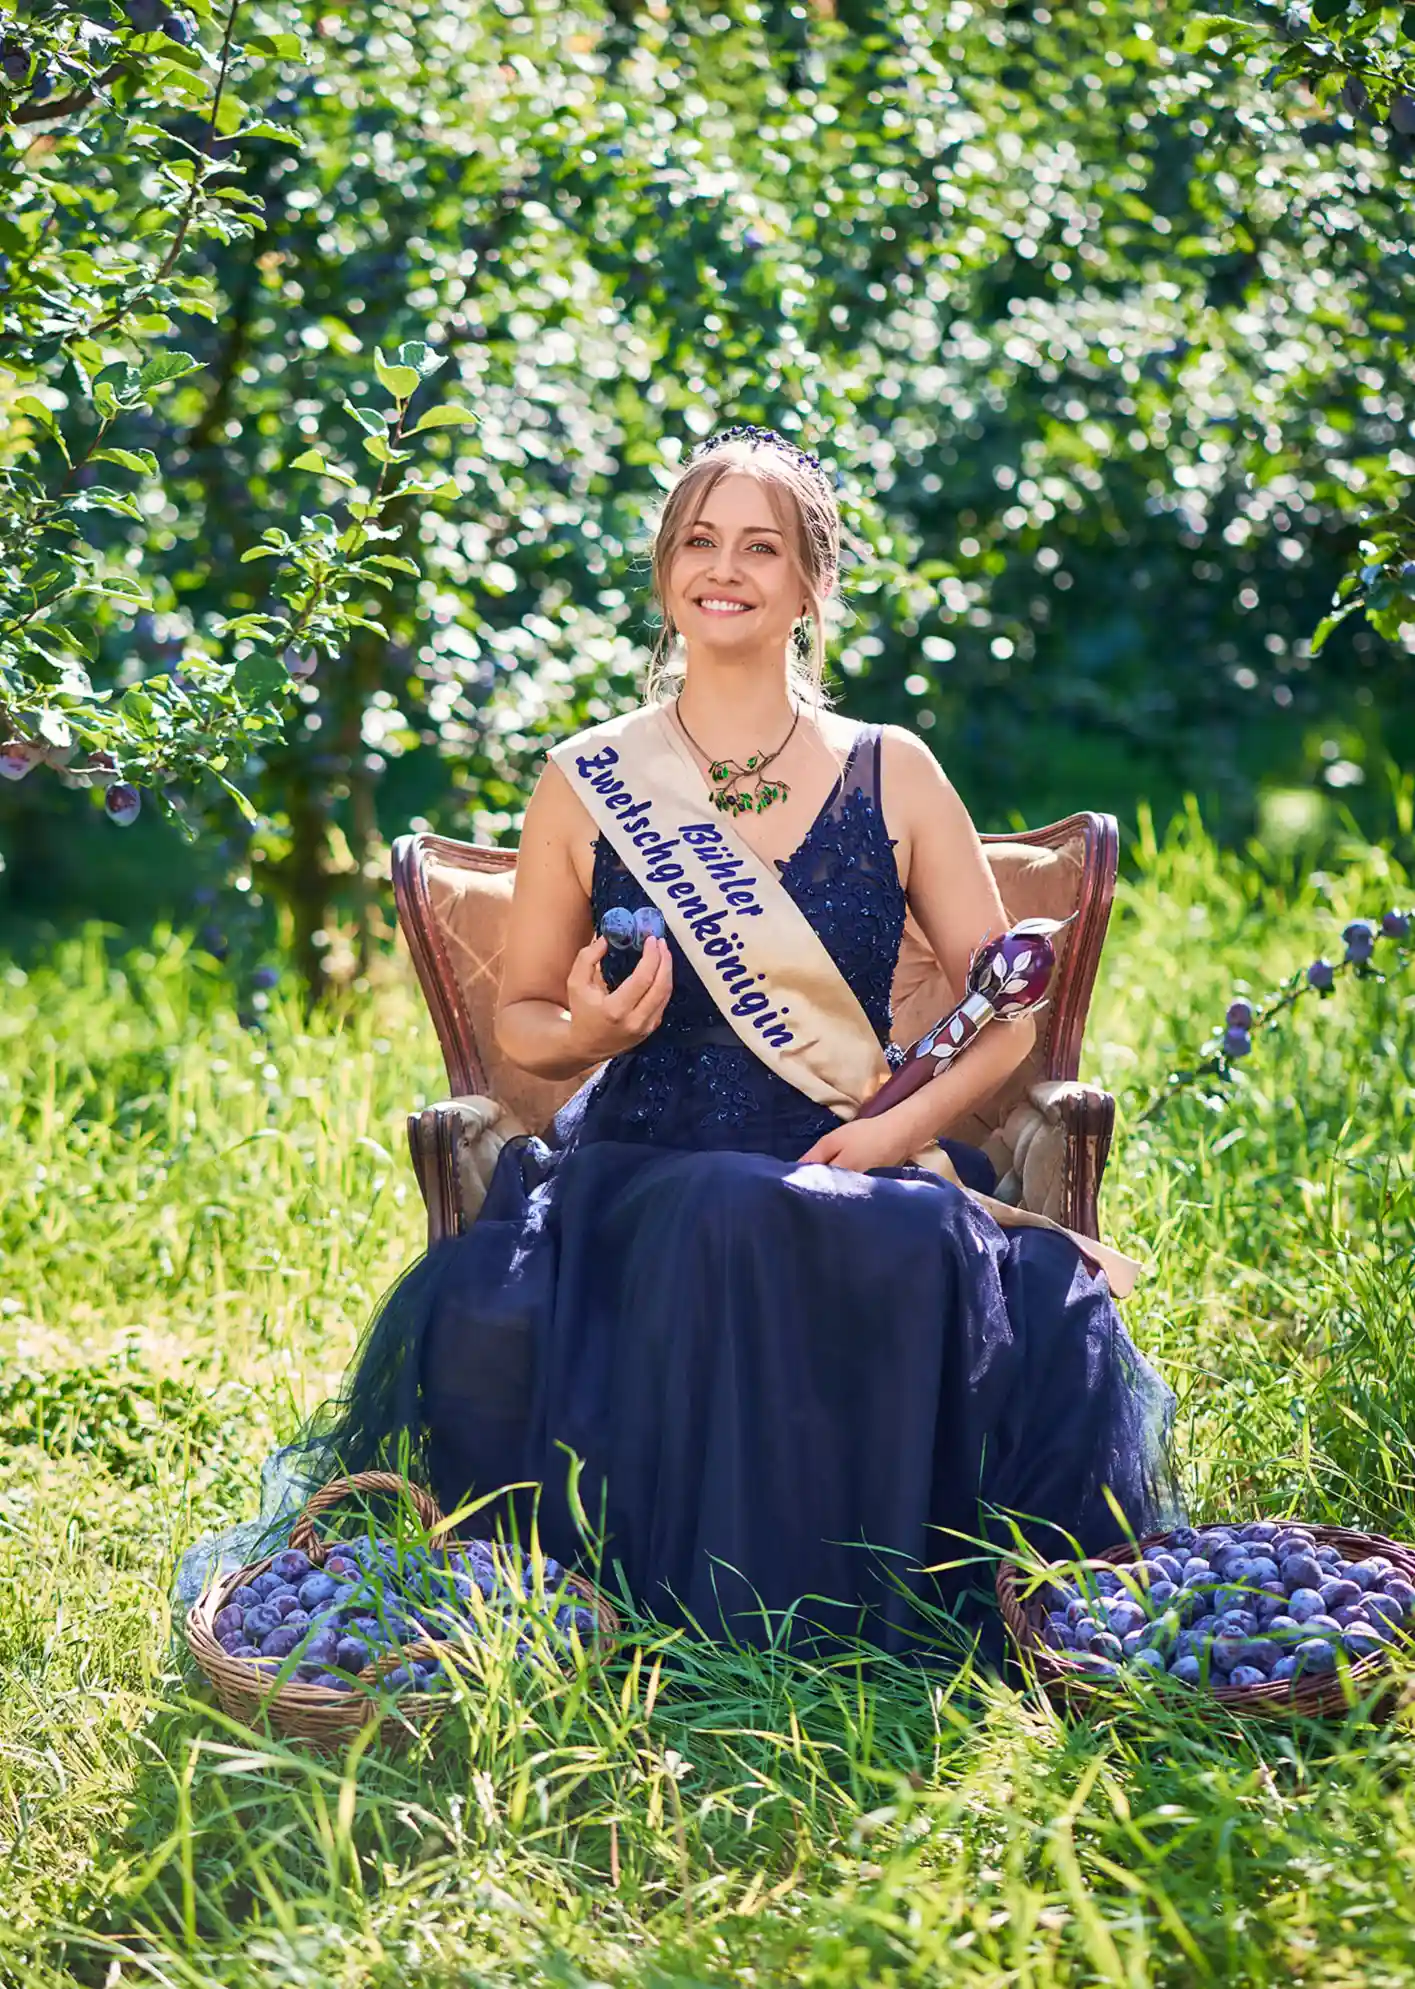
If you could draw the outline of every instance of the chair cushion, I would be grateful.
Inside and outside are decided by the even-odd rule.
[[[514,869],[483,870],[430,861],[425,874],[429,900],[465,1004],[486,1092],[526,1127],[544,1128],[558,1109],[584,1082],[584,1078],[550,1081],[528,1073],[505,1057],[495,1042],[494,1021],[504,940],[514,881]]]
[[[425,875],[430,904],[466,1008],[487,1092],[526,1126],[543,1127],[585,1078],[553,1082],[527,1074],[504,1057],[496,1045],[493,1024],[504,938],[514,879],[514,868],[469,868],[429,859]],[[1010,921],[1039,916],[1065,918],[1076,909],[1083,874],[1084,842],[1080,831],[1056,849],[1001,840],[984,844]],[[958,1001],[911,914],[907,921],[893,988],[895,1041],[907,1047]],[[960,1124],[957,1136],[981,1146],[1045,1074],[1050,1012],[1043,1010],[1033,1051],[988,1106],[987,1116]],[[1070,933],[1058,937],[1058,962],[1063,962]]]

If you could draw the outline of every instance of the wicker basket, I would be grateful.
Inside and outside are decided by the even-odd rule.
[[[186,1641],[195,1661],[213,1685],[223,1712],[249,1725],[264,1718],[275,1731],[324,1752],[340,1752],[365,1725],[378,1721],[380,1742],[393,1749],[405,1745],[417,1729],[437,1717],[449,1703],[446,1693],[400,1692],[394,1710],[382,1709],[367,1688],[346,1693],[292,1679],[279,1684],[249,1661],[230,1657],[216,1639],[213,1619],[234,1591],[270,1568],[274,1554],[217,1578],[190,1608],[185,1625]],[[318,1517],[355,1492],[401,1495],[410,1504],[427,1533],[447,1525],[437,1505],[428,1494],[392,1473],[367,1472],[332,1481],[313,1496],[291,1528],[288,1545],[303,1551],[317,1568],[339,1544],[322,1542],[314,1524]],[[597,1621],[596,1648],[603,1652],[619,1634],[620,1624],[615,1610],[585,1577],[567,1573],[563,1585],[593,1611]],[[459,1649],[446,1643],[417,1642],[383,1654],[359,1676],[359,1687],[370,1688],[382,1673],[412,1659],[437,1657],[456,1663]],[[448,1546],[457,1544],[453,1536],[443,1535]]]
[[[1387,1688],[1372,1704],[1373,1718],[1389,1719],[1401,1697],[1400,1682],[1388,1674],[1386,1656],[1377,1653],[1350,1666],[1344,1677],[1340,1673],[1246,1687],[1227,1687],[1195,1693],[1196,1700],[1248,1717],[1275,1719],[1345,1717],[1354,1697],[1364,1697],[1387,1676]],[[1082,1711],[1090,1701],[1115,1702],[1116,1679],[1090,1670],[1064,1651],[1045,1645],[1040,1634],[1047,1614],[1040,1593],[1023,1600],[1029,1577],[1016,1564],[1005,1560],[998,1568],[995,1585],[998,1603],[1015,1647],[1055,1704]],[[1415,1585],[1415,1550],[1377,1535],[1292,1520],[1321,1544],[1336,1547],[1347,1560],[1360,1561],[1378,1554],[1387,1558],[1406,1580]],[[1094,1567],[1132,1562],[1138,1551],[1167,1541],[1168,1532],[1146,1536],[1135,1547],[1126,1541],[1085,1564]]]

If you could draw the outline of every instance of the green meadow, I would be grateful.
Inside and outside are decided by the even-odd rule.
[[[94,927],[0,976],[0,1870],[0,1979],[26,1989],[72,1984],[388,1985],[1007,1984],[1407,1984],[1415,1970],[1415,1732],[1410,1723],[1249,1726],[1201,1702],[1144,1699],[1068,1724],[1016,1678],[720,1648],[643,1623],[606,1665],[533,1675],[497,1653],[424,1747],[322,1760],[226,1721],[178,1652],[168,1597],[176,1556],[196,1535],[255,1512],[262,1460],[337,1383],[376,1298],[420,1247],[422,1210],[403,1147],[402,1115],[444,1088],[436,1043],[405,963],[381,958],[363,986],[312,1016],[277,991],[252,1029],[219,969],[182,931],[156,930],[142,945]],[[1262,996],[1317,953],[1340,960],[1342,924],[1415,897],[1395,857],[1355,833],[1312,864],[1261,846],[1222,851],[1193,814],[1131,848],[1088,1031],[1085,1072],[1121,1097],[1122,1123],[1103,1201],[1109,1233],[1152,1265],[1125,1311],[1133,1334],[1177,1388],[1184,1489],[1196,1516],[1287,1513],[1415,1536],[1412,1131],[1415,953],[1380,942],[1385,978],[1342,975],[1330,999],[1304,998],[1264,1035],[1228,1092],[1196,1085],[1136,1125],[1150,1088],[1206,1040],[1234,994]],[[1410,846],[1409,792],[1390,848]]]

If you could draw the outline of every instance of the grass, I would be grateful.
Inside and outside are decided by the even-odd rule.
[[[254,1511],[262,1458],[336,1381],[375,1298],[419,1246],[422,1213],[401,1148],[402,1113],[443,1088],[435,1045],[414,990],[394,964],[341,1015],[310,1020],[275,996],[257,1034],[239,1024],[217,970],[167,932],[133,952],[92,931],[29,972],[0,970],[0,1851],[4,1872],[0,1979],[31,1989],[69,1984],[393,1985],[999,1984],[1408,1984],[1415,1967],[1415,1734],[1410,1726],[1251,1730],[1211,1710],[1184,1720],[1153,1704],[1067,1726],[1029,1696],[987,1677],[848,1661],[832,1668],[653,1633],[609,1669],[518,1680],[501,1652],[454,1708],[435,1752],[321,1762],[223,1723],[174,1659],[166,1598],[176,1552],[199,1532]],[[1105,1202],[1115,1240],[1153,1254],[1154,1272],[1126,1305],[1131,1331],[1177,1386],[1188,1495],[1201,1513],[1272,1509],[1415,1534],[1412,1121],[1415,971],[1302,1003],[1257,1050],[1226,1106],[1191,1093],[1117,1147]],[[1193,819],[1141,844],[1118,906],[1088,1038],[1088,1074],[1137,1101],[1244,988],[1259,996],[1356,916],[1415,896],[1390,853],[1353,841],[1315,879],[1259,850],[1222,854]]]

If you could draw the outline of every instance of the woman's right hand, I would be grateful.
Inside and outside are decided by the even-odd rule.
[[[570,1043],[575,1052],[582,1055],[586,1067],[620,1054],[646,1039],[658,1026],[672,991],[672,958],[666,939],[647,937],[635,968],[619,987],[610,991],[599,968],[608,946],[603,935],[597,935],[576,955],[568,976],[566,1000],[570,1016]]]

